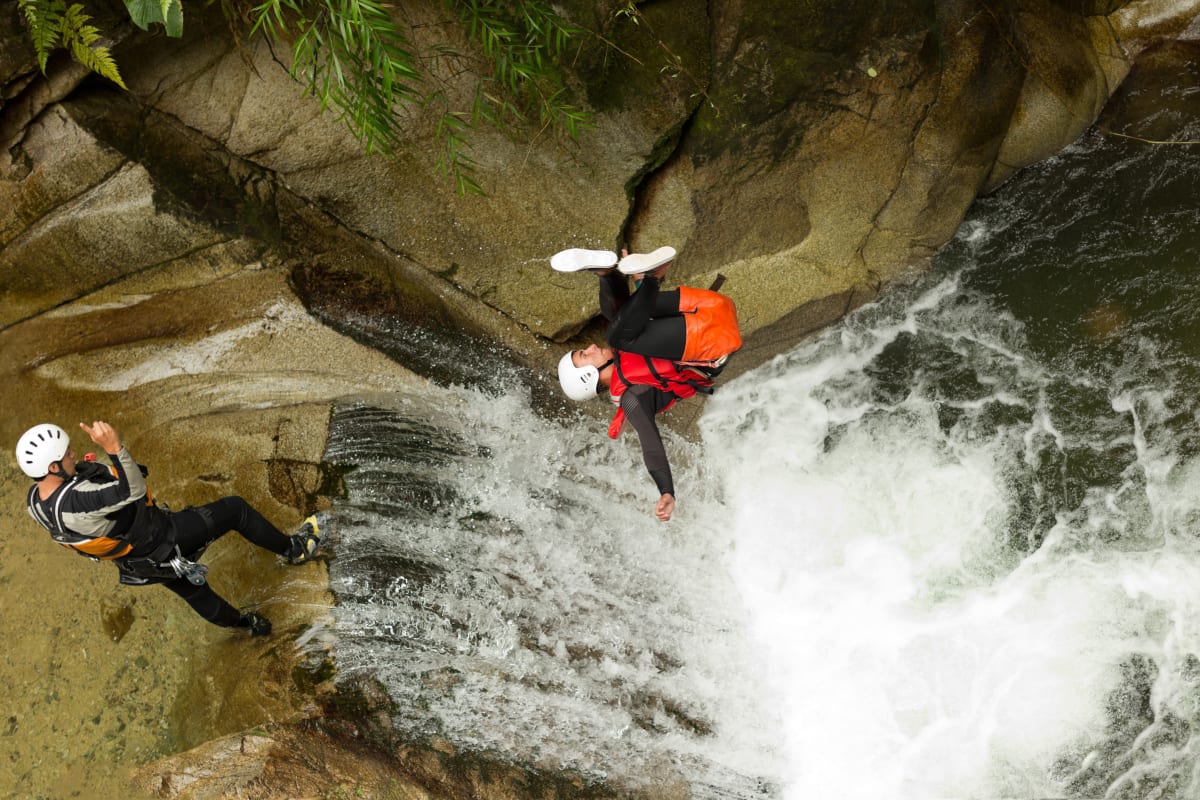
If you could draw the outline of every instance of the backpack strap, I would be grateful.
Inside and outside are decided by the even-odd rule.
[[[669,382],[661,376],[654,366],[653,361],[650,357],[642,356],[645,359],[647,367],[650,373],[658,383],[661,390],[669,392]]]

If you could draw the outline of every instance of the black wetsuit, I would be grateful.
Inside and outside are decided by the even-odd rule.
[[[189,507],[170,514],[174,526],[176,542],[184,556],[193,560],[212,543],[230,531],[235,531],[254,544],[278,555],[287,555],[292,545],[291,539],[281,532],[240,496],[228,496],[202,506]],[[159,582],[186,601],[199,615],[215,624],[227,627],[242,625],[243,615],[214,591],[207,581],[198,587],[183,577],[150,582]]]
[[[119,454],[109,457],[117,473],[116,477],[98,465],[80,462],[75,476],[42,501],[36,484],[30,493],[28,505],[31,516],[61,543],[104,537],[136,543],[128,554],[115,560],[123,583],[134,585],[158,583],[180,596],[204,619],[224,627],[244,626],[244,616],[216,593],[207,582],[196,586],[183,577],[160,577],[138,568],[148,557],[159,559],[175,555],[173,543],[184,557],[193,561],[207,546],[233,529],[253,543],[279,555],[288,554],[293,542],[240,497],[232,496],[174,513],[145,504],[146,486],[143,474],[124,447]]]
[[[687,340],[686,323],[679,310],[680,294],[678,290],[660,291],[658,278],[645,276],[636,292],[631,297],[626,276],[614,272],[600,276],[600,311],[611,323],[605,339],[616,350],[670,360],[679,360],[683,355]]]
[[[627,277],[615,271],[600,277],[600,311],[611,323],[605,339],[614,349],[646,356],[674,360],[681,358],[686,344],[686,322],[679,313],[679,291],[659,291],[659,280],[646,275],[636,292],[630,295]],[[637,430],[645,465],[661,494],[675,494],[672,475],[664,444],[656,420],[656,415],[677,399],[675,395],[650,385],[636,384],[628,387],[619,400],[627,421]]]

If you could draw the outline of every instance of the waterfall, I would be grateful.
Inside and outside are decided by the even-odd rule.
[[[564,424],[536,414],[518,380],[491,392],[431,386],[425,394],[361,398],[335,410],[327,459],[346,470],[347,497],[335,507],[337,659],[342,674],[370,673],[392,694],[398,729],[535,766],[574,770],[621,787],[687,786],[692,797],[782,797],[786,800],[1054,797],[1189,798],[1200,796],[1200,340],[1199,208],[1200,155],[1089,135],[1058,158],[1027,171],[977,207],[927,277],[718,390],[701,419],[701,442],[667,434],[680,494],[676,518],[663,526],[650,515],[655,494],[632,436],[613,444],[595,419]],[[1193,116],[1182,116],[1180,138],[1200,139]]]
[[[1187,798],[1200,796],[1200,493],[1197,308],[1198,211],[1194,193],[1200,161],[1090,138],[979,206],[928,278],[720,391],[703,419],[705,449],[724,453],[730,467],[722,479],[734,540],[730,571],[764,664],[780,742],[780,780],[785,798],[985,798],[1040,797]],[[1138,210],[1115,215],[1106,197],[1128,187]]]
[[[338,599],[338,665],[344,676],[366,671],[382,683],[399,706],[394,724],[414,737],[442,736],[463,750],[495,754],[530,766],[570,770],[632,788],[682,783],[713,797],[756,797],[767,791],[773,741],[766,729],[755,655],[747,641],[743,608],[725,567],[731,532],[720,517],[706,520],[701,509],[677,522],[661,526],[651,513],[656,497],[635,444],[613,445],[595,419],[569,428],[537,417],[521,393],[490,395],[471,390],[430,388],[427,397],[372,396],[335,411],[327,460],[355,468],[346,474],[349,499],[335,510],[337,558],[331,563],[331,582]]]
[[[964,288],[951,275],[891,320],[865,315],[721,394],[705,418],[707,447],[726,448],[737,469],[725,479],[736,544],[731,570],[770,672],[791,797],[892,798],[1103,796],[1109,785],[1156,786],[1192,775],[1200,742],[1191,732],[1200,704],[1200,473],[1145,433],[1167,414],[1169,391],[1153,384],[1110,394],[1090,380],[1041,366],[1019,347],[1020,325],[975,300],[963,302]],[[899,389],[873,369],[889,359],[942,365]],[[1081,404],[1103,419],[1079,418]]]

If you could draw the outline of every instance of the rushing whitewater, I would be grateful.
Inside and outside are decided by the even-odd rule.
[[[1144,777],[1157,787],[1179,772],[1194,797],[1199,740],[1178,730],[1200,703],[1200,551],[1193,526],[1200,509],[1200,475],[1145,436],[1164,414],[1164,388],[1147,386],[1110,396],[1105,424],[1077,439],[1079,409],[1055,403],[1053,394],[1103,395],[1104,389],[1074,375],[1056,375],[1020,352],[1020,326],[977,299],[965,301],[956,277],[948,277],[893,320],[876,309],[722,393],[705,418],[707,447],[725,449],[736,468],[726,479],[736,544],[731,573],[749,608],[777,702],[788,798],[921,798],[1099,796]],[[1079,449],[1121,473],[1112,485],[1078,488],[1078,504],[1055,508],[1072,477],[1066,464]],[[909,384],[897,391],[871,369],[897,348],[918,349]],[[922,360],[940,352],[941,368],[922,377]]]
[[[335,411],[327,459],[346,470],[347,498],[337,505],[331,581],[337,596],[338,668],[377,677],[397,703],[392,724],[413,737],[443,736],[457,748],[668,794],[685,785],[693,797],[925,800],[1054,797],[1183,800],[1200,796],[1200,330],[1199,154],[1091,137],[982,202],[924,281],[854,315],[806,345],[718,389],[700,423],[702,442],[668,436],[681,494],[676,519],[661,526],[650,515],[654,494],[632,437],[610,443],[596,419],[566,426],[537,415],[522,391],[432,387],[425,394],[362,398]],[[1199,139],[1195,114],[1180,114],[1171,135]]]
[[[780,780],[785,798],[1191,798],[1200,796],[1200,499],[1197,311],[1197,160],[1091,138],[981,206],[923,286],[855,315],[843,325],[719,392],[703,420],[705,450],[727,454],[723,483],[735,544],[730,568],[764,662],[779,738]],[[1115,222],[1104,195],[1137,200]]]
[[[754,797],[770,792],[774,742],[759,693],[757,656],[747,639],[743,608],[725,567],[731,535],[722,518],[705,519],[701,500],[679,524],[661,525],[652,516],[654,493],[635,444],[613,445],[595,419],[568,429],[534,415],[525,397],[433,388],[423,397],[370,397],[334,413],[328,460],[355,468],[346,475],[348,501],[338,506],[331,583],[338,597],[338,664],[342,674],[369,673],[381,682],[398,705],[393,724],[413,737],[442,736],[458,748],[552,770],[567,769],[626,788],[688,785],[697,796]]]

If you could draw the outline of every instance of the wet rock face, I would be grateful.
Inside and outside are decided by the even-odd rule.
[[[1106,0],[1052,3],[1021,0],[983,7],[960,0],[816,3],[793,0],[667,1],[648,5],[571,2],[566,13],[588,30],[571,62],[597,125],[572,146],[534,136],[531,143],[485,131],[475,136],[473,153],[487,197],[459,197],[436,172],[433,121],[416,114],[407,119],[410,145],[392,158],[365,157],[352,137],[293,82],[265,44],[234,46],[218,13],[193,13],[183,41],[133,35],[116,48],[131,91],[121,95],[93,80],[61,77],[68,64],[52,65],[50,80],[37,77],[10,10],[0,20],[0,62],[13,65],[0,112],[0,244],[5,291],[0,325],[20,319],[118,278],[237,237],[250,237],[286,261],[333,250],[351,238],[373,255],[360,260],[370,279],[395,286],[400,307],[428,296],[433,325],[465,321],[484,338],[501,338],[542,367],[538,339],[563,341],[583,330],[596,311],[591,281],[548,273],[547,256],[567,246],[651,248],[670,241],[680,252],[672,278],[702,285],[719,269],[727,275],[755,359],[786,346],[919,267],[951,235],[972,199],[1021,167],[1057,151],[1094,120],[1141,47],[1178,34],[1197,13],[1196,4],[1175,4],[1168,15]],[[313,296],[313,308],[339,306]]]
[[[734,369],[750,367],[855,307],[920,265],[950,236],[976,193],[1063,146],[1094,119],[1140,49],[1177,34],[1200,10],[1200,3],[1118,5],[1110,0],[977,4],[947,0],[842,3],[668,0],[645,4],[635,25],[621,3],[572,1],[571,16],[616,46],[588,37],[575,64],[597,123],[575,147],[480,134],[475,151],[487,197],[460,197],[436,174],[430,120],[411,120],[412,146],[392,159],[369,158],[330,115],[321,116],[265,46],[233,47],[223,21],[194,13],[183,42],[135,35],[118,52],[132,91],[119,95],[61,60],[41,79],[11,3],[0,6],[0,370],[20,408],[2,423],[5,442],[43,415],[66,423],[118,411],[138,453],[155,466],[155,488],[185,504],[242,492],[279,521],[296,521],[337,482],[320,464],[320,445],[332,400],[415,378],[327,329],[350,332],[440,380],[476,379],[489,368],[438,357],[505,342],[505,356],[548,369],[562,349],[543,346],[585,330],[596,309],[593,280],[549,273],[548,255],[569,246],[651,248],[670,241],[681,253],[671,276],[704,286],[717,269],[726,273],[748,337]],[[52,793],[24,764],[57,765],[62,737],[112,736],[116,755],[140,762],[218,731],[241,730],[289,705],[282,679],[244,688],[276,705],[268,714],[251,699],[220,706],[230,687],[182,675],[199,623],[157,594],[130,595],[28,531],[21,476],[7,476],[0,520],[23,537],[0,540],[0,581],[14,597],[38,599],[25,616],[11,616],[3,633],[21,659],[5,668],[17,709],[0,717],[23,750],[11,769],[29,795]],[[205,763],[248,754],[250,761],[210,775],[211,784],[297,797],[278,777],[308,767],[325,733],[304,740],[247,735],[181,762],[178,781],[159,768],[152,789],[184,796]],[[385,742],[413,766],[412,787],[455,785],[444,796],[511,796],[525,773],[497,768],[494,794],[475,779],[493,766],[462,761],[439,746]],[[111,708],[87,687],[53,680],[61,654],[86,652],[105,667],[99,678],[122,688]],[[244,602],[257,602],[276,590],[259,576],[274,562],[245,560],[228,540],[223,575]],[[376,755],[357,753],[342,740],[310,787],[334,797]],[[319,586],[272,612],[278,631],[300,630],[323,599]],[[213,715],[165,735],[159,726],[175,697],[200,698]],[[197,662],[227,659],[225,639],[213,639]],[[123,690],[130,662],[143,685],[137,694]],[[372,773],[389,792],[393,762]],[[97,607],[78,608],[80,595],[108,597]],[[129,662],[134,647],[156,657]]]
[[[599,800],[619,797],[634,800],[684,800],[691,795],[688,786],[664,766],[653,789],[626,789],[604,785],[577,775],[510,763],[500,754],[459,753],[448,741],[434,735],[428,742],[407,742],[387,725],[390,702],[383,690],[367,681],[349,681],[335,689],[324,683],[325,713],[317,723],[293,725],[272,724],[213,740],[194,749],[138,768],[133,777],[133,785],[148,796],[181,800],[209,797],[236,797],[248,800],[282,800],[299,797],[392,797],[511,800],[535,797],[547,800]]]

